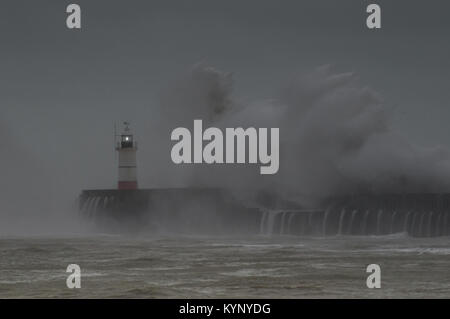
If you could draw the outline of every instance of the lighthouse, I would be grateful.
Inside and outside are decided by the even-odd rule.
[[[137,176],[137,167],[136,160],[137,144],[134,140],[133,134],[130,129],[130,125],[128,122],[124,122],[124,128],[123,132],[119,136],[119,141],[117,142],[116,149],[118,152],[118,165],[119,163],[118,172],[118,189],[121,190],[138,189]]]

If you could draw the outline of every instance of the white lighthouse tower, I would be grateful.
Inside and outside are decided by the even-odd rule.
[[[118,187],[119,190],[130,189],[138,189],[137,174],[137,167],[136,160],[137,144],[134,140],[133,135],[129,127],[131,125],[127,122],[124,122],[124,128],[123,133],[119,135],[119,140],[117,143],[116,149],[119,155]]]

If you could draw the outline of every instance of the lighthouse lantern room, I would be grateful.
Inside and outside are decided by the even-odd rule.
[[[123,131],[119,136],[119,141],[117,142],[116,149],[118,152],[119,171],[118,172],[118,190],[131,189],[138,189],[137,176],[137,167],[136,160],[137,144],[134,140],[133,135],[130,129],[130,125],[128,122],[124,122],[124,127]]]

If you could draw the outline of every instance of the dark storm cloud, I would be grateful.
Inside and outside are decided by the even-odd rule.
[[[364,26],[366,1],[274,1],[270,0],[224,1],[78,1],[83,11],[83,30],[71,32],[65,28],[65,7],[69,1],[2,1],[0,13],[3,70],[2,85],[6,94],[3,99],[21,96],[25,99],[42,98],[64,99],[67,95],[86,100],[80,105],[91,108],[89,101],[102,100],[111,95],[123,102],[149,97],[143,92],[154,92],[164,81],[188,66],[203,60],[238,73],[240,85],[237,92],[244,96],[262,96],[264,92],[273,93],[280,79],[296,69],[307,69],[328,63],[336,64],[359,72],[370,81],[396,97],[390,89],[399,81],[410,80],[412,70],[424,76],[411,85],[423,86],[435,97],[437,88],[426,84],[423,78],[441,76],[442,70],[448,66],[449,44],[446,40],[449,28],[445,14],[450,6],[446,1],[404,1],[381,1],[383,29],[375,32],[368,31]],[[387,86],[385,78],[394,78]]]

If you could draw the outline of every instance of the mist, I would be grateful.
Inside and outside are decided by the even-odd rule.
[[[48,168],[49,163],[42,162],[28,150],[21,145],[9,132],[3,124],[0,128],[0,145],[3,150],[0,162],[2,168],[0,184],[0,235],[16,235],[20,234],[33,235],[53,233],[65,233],[69,230],[73,230],[72,226],[69,221],[73,221],[76,215],[68,214],[68,210],[74,208],[71,202],[64,202],[68,200],[56,188],[56,178]]]
[[[280,172],[274,176],[259,176],[256,165],[212,165],[208,167],[181,165],[189,174],[185,177],[188,185],[216,186],[269,191],[273,193],[319,199],[340,195],[361,193],[444,192],[450,189],[450,158],[448,149],[441,146],[424,147],[415,144],[400,132],[392,127],[393,108],[373,89],[363,84],[355,73],[338,73],[330,66],[319,67],[308,73],[294,76],[275,98],[245,104],[232,99],[232,74],[199,63],[175,82],[171,89],[167,88],[160,103],[178,123],[190,128],[194,119],[205,119],[209,126],[226,127],[280,127]]]

